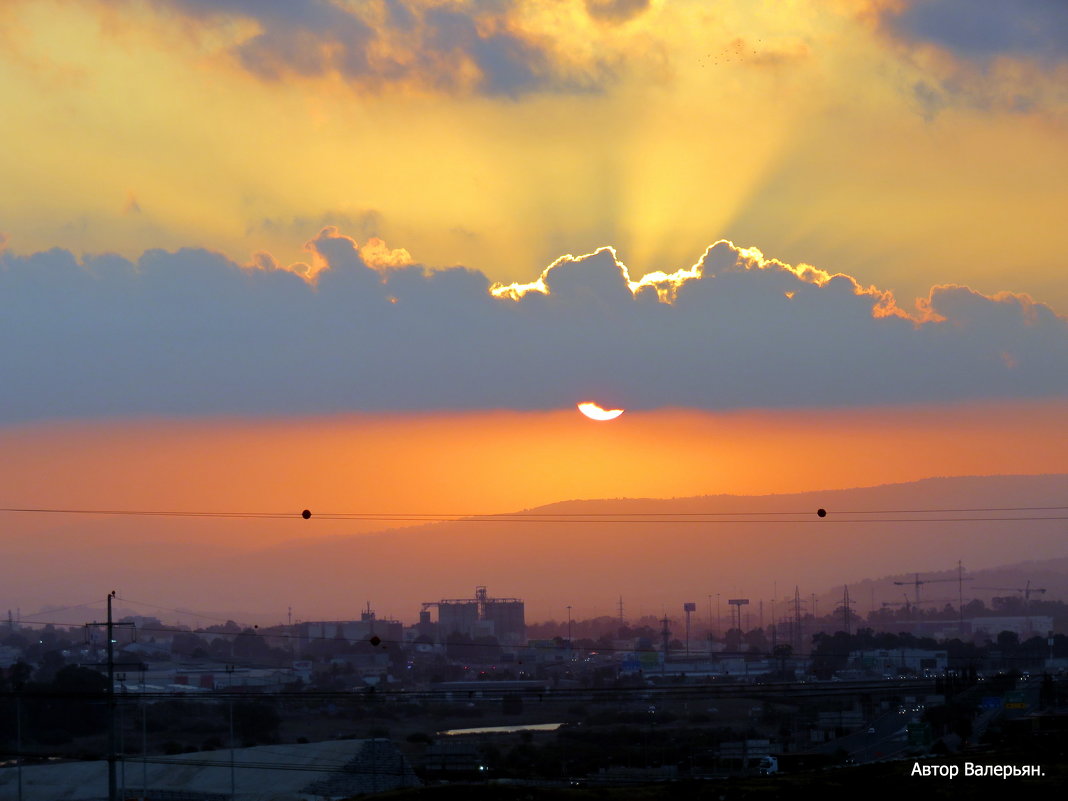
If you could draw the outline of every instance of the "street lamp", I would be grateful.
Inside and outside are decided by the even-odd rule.
[[[570,662],[572,658],[572,619],[571,614],[572,606],[568,604],[566,607],[568,615],[568,628],[567,630],[568,634],[567,638],[568,646],[568,657]]]

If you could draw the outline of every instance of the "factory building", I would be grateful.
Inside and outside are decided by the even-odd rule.
[[[525,640],[525,606],[522,600],[514,598],[489,598],[485,586],[476,587],[475,597],[467,599],[443,599],[439,601],[424,603],[420,618],[421,624],[429,618],[429,607],[436,607],[438,612],[438,634],[440,638],[456,633],[474,638],[493,636],[503,645],[519,645]]]
[[[377,636],[381,641],[395,643],[403,642],[404,625],[399,621],[387,618],[379,618],[369,604],[360,616],[360,620],[308,621],[299,623],[294,626],[299,648],[303,649],[313,642],[321,640],[341,640],[351,643],[365,641]]]

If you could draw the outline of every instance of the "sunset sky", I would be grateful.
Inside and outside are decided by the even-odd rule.
[[[565,499],[774,493],[868,485],[940,475],[1068,473],[1068,451],[1059,445],[1068,413],[1068,4],[1054,0],[346,0],[9,0],[0,6],[0,93],[4,107],[0,173],[0,508],[500,513]],[[248,525],[158,523],[173,537],[245,548],[308,535],[339,535],[377,528],[365,523],[314,520]],[[66,537],[75,521],[3,512],[4,539]],[[0,604],[34,609],[68,591],[44,578],[0,592]],[[591,422],[574,410],[584,399],[627,410],[617,421]],[[18,559],[0,558],[0,587],[13,587]],[[431,595],[460,595],[445,576]],[[132,537],[130,521],[115,521],[114,537]],[[340,601],[317,614],[353,615]]]

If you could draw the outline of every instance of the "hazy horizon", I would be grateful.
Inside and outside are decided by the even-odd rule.
[[[1068,190],[1065,12],[1058,4],[920,0],[786,3],[600,0],[487,2],[426,0],[249,2],[9,0],[0,10],[0,86],[7,110],[0,222],[0,509],[134,511],[142,516],[0,511],[0,607],[83,601],[116,588],[168,608],[210,598],[212,609],[331,615],[373,600],[384,615],[420,592],[450,596],[484,583],[548,615],[564,591],[573,605],[609,607],[621,592],[639,608],[660,609],[678,593],[733,592],[732,576],[759,583],[764,598],[786,582],[826,586],[885,570],[1067,554],[1055,520],[934,522],[922,532],[826,525],[820,537],[737,523],[700,534],[675,524],[591,542],[589,527],[442,523],[445,539],[406,526],[427,516],[504,514],[580,498],[762,497],[909,482],[932,476],[1068,475],[1063,429],[1068,415],[1068,228],[1060,222]],[[1058,505],[1041,493],[925,495],[918,485],[888,509]],[[581,416],[582,401],[623,412],[607,422]]]
[[[435,522],[358,534],[290,538],[227,549],[154,537],[146,547],[135,536],[111,537],[107,518],[92,521],[91,532],[62,538],[59,544],[78,566],[77,571],[51,561],[56,544],[6,546],[5,561],[18,558],[31,574],[6,582],[0,606],[19,607],[27,619],[34,604],[82,603],[107,583],[123,597],[148,604],[138,612],[172,620],[151,610],[155,607],[212,622],[228,618],[267,625],[293,619],[352,619],[370,603],[380,616],[414,622],[420,603],[473,595],[475,586],[488,586],[491,596],[523,598],[531,620],[562,619],[569,604],[577,617],[615,616],[621,594],[630,618],[659,614],[690,601],[744,596],[781,602],[799,584],[803,595],[835,596],[842,584],[863,585],[891,576],[953,572],[961,559],[968,574],[1033,560],[1063,559],[1063,513],[1042,508],[1057,505],[1068,486],[1068,474],[1037,476],[943,477],[863,488],[756,496],[725,495],[667,499],[609,499],[560,502],[497,517]],[[1068,578],[1038,580],[1045,567],[1040,561],[1025,579],[1056,591]],[[193,526],[259,525],[262,520],[196,520]],[[313,524],[294,515],[282,525],[297,529]],[[186,518],[162,519],[178,530],[191,526]],[[892,589],[877,600],[899,600],[900,589]],[[152,518],[140,518],[134,525],[158,525]],[[824,555],[806,564],[805,555],[816,552]],[[708,565],[689,556],[700,552]],[[994,594],[969,592],[967,598]],[[121,554],[120,566],[108,567]]]

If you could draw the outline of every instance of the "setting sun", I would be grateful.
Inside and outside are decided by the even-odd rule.
[[[578,410],[589,419],[597,421],[605,421],[612,420],[623,414],[624,409],[605,410],[596,403],[591,401],[577,403]]]

